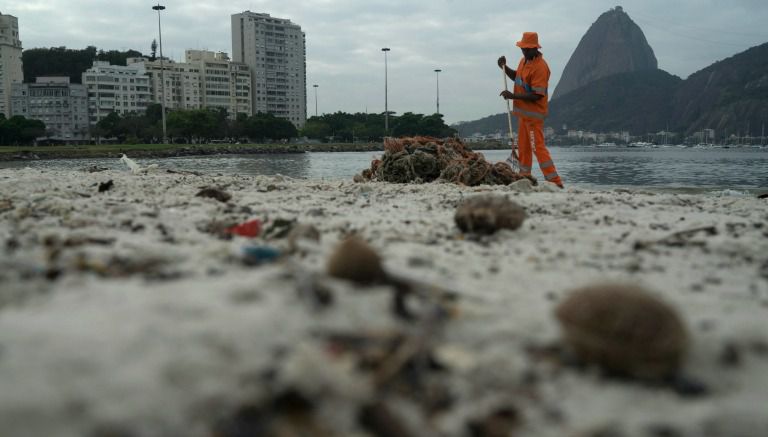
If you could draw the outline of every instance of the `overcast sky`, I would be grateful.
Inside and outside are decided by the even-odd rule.
[[[313,84],[318,84],[318,112],[384,112],[384,56],[380,48],[391,47],[388,57],[389,109],[400,114],[407,111],[428,114],[436,112],[436,68],[444,70],[439,74],[440,108],[448,123],[473,120],[504,111],[504,102],[497,96],[503,85],[496,59],[504,53],[514,65],[521,55],[514,45],[523,31],[539,31],[542,51],[552,70],[550,93],[554,88],[568,60],[584,33],[600,14],[620,4],[644,32],[657,57],[660,68],[683,78],[717,61],[768,41],[768,0],[591,0],[587,2],[540,0],[536,2],[515,2],[507,0],[280,0],[231,0],[224,2],[209,0],[165,0],[162,21],[164,55],[181,61],[186,48],[231,52],[231,15],[247,10],[290,19],[306,32],[307,52],[308,116],[314,115],[315,103]],[[2,0],[0,12],[18,17],[23,48],[62,46],[80,49],[92,44],[103,50],[135,49],[149,54],[152,39],[157,37],[157,15],[150,7],[157,2],[141,0]]]

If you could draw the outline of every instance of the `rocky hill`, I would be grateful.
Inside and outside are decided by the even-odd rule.
[[[601,78],[621,73],[648,70],[654,70],[658,68],[657,60],[641,29],[619,5],[617,7],[602,14],[592,25],[582,38],[567,64],[552,96],[553,100],[563,96]]]
[[[547,124],[559,131],[563,128],[597,131],[629,131],[633,136],[667,129],[689,135],[704,128],[714,129],[718,139],[727,134],[761,136],[763,123],[768,122],[768,42],[713,64],[693,74],[684,80],[656,68],[641,68],[639,63],[633,71],[610,74],[597,78],[597,71],[607,72],[611,65],[616,66],[615,58],[621,55],[622,49],[609,42],[605,42],[605,48],[592,47],[601,57],[595,59],[596,65],[595,72],[584,74],[592,78],[588,84],[565,92],[563,81],[557,87],[558,96],[550,101],[550,114]],[[506,131],[506,115],[502,113],[473,122],[461,123],[455,126],[463,137],[479,132],[486,134]],[[602,15],[585,36],[577,51],[590,39],[589,34],[609,28],[608,22],[622,23],[631,22],[624,12],[617,8]],[[648,47],[650,55],[644,65],[656,65],[652,50]],[[631,32],[647,44],[638,27],[639,34]],[[578,57],[575,53],[568,66]]]
[[[666,128],[675,112],[673,97],[683,80],[664,71],[656,69],[644,71],[617,74],[597,80],[589,85],[578,89],[550,103],[550,115],[546,124],[559,129],[565,127],[598,132],[625,130],[635,134],[659,131]]]
[[[726,133],[738,133],[760,136],[762,124],[768,121],[768,42],[714,64],[693,74],[681,84],[674,97],[674,117],[673,124],[678,130],[690,133],[705,128],[715,129],[718,137]]]

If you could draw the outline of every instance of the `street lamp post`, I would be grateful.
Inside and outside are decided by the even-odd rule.
[[[315,117],[319,116],[318,115],[318,103],[317,92],[317,88],[320,86],[316,84],[314,84],[313,87],[314,87],[315,95]]]
[[[384,53],[385,61],[385,137],[388,133],[388,93],[387,60],[387,54],[391,49],[386,47],[381,49]]]
[[[437,106],[437,110],[436,114],[440,115],[440,111],[439,106],[440,108],[439,93],[439,73],[443,70],[439,69],[435,69],[434,71],[436,74],[436,86],[437,94],[436,92],[437,97],[436,102]]]
[[[152,9],[157,11],[158,15],[158,30],[159,38],[160,60],[161,76],[160,80],[161,98],[162,123],[163,135],[163,144],[167,144],[166,112],[165,105],[165,100],[164,67],[163,58],[162,41],[160,12],[166,8],[158,3],[157,5],[152,7]]]

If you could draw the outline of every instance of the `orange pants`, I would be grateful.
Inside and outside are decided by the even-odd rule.
[[[518,117],[519,121],[518,134],[518,147],[521,171],[521,175],[531,175],[532,168],[533,154],[535,153],[540,168],[546,180],[558,185],[562,185],[562,181],[558,174],[555,166],[550,154],[545,145],[543,129],[543,120]]]

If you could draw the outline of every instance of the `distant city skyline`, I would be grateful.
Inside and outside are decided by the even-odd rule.
[[[380,48],[388,46],[388,101],[390,111],[430,114],[435,111],[435,69],[440,69],[440,108],[448,123],[474,120],[505,111],[504,102],[497,96],[503,84],[495,65],[497,56],[504,55],[516,62],[521,52],[514,45],[523,31],[539,31],[543,52],[552,70],[550,93],[554,88],[569,58],[584,33],[603,12],[620,5],[642,29],[659,62],[659,68],[684,78],[708,65],[768,41],[763,19],[768,15],[768,4],[762,0],[679,0],[675,2],[657,0],[603,1],[576,3],[560,0],[542,0],[531,6],[516,8],[502,0],[485,0],[479,5],[453,0],[427,0],[417,3],[400,0],[306,0],[299,2],[270,0],[232,1],[223,5],[195,0],[160,2],[168,8],[162,13],[164,55],[182,61],[186,49],[204,49],[232,53],[230,15],[248,10],[290,19],[306,32],[308,88],[317,83],[322,91],[318,100],[319,112],[384,112],[384,60]],[[18,17],[20,37],[24,48],[64,46],[78,50],[90,45],[106,50],[137,50],[149,55],[151,41],[157,37],[156,13],[150,8],[158,2],[128,0],[105,7],[101,0],[5,0],[0,12]]]

